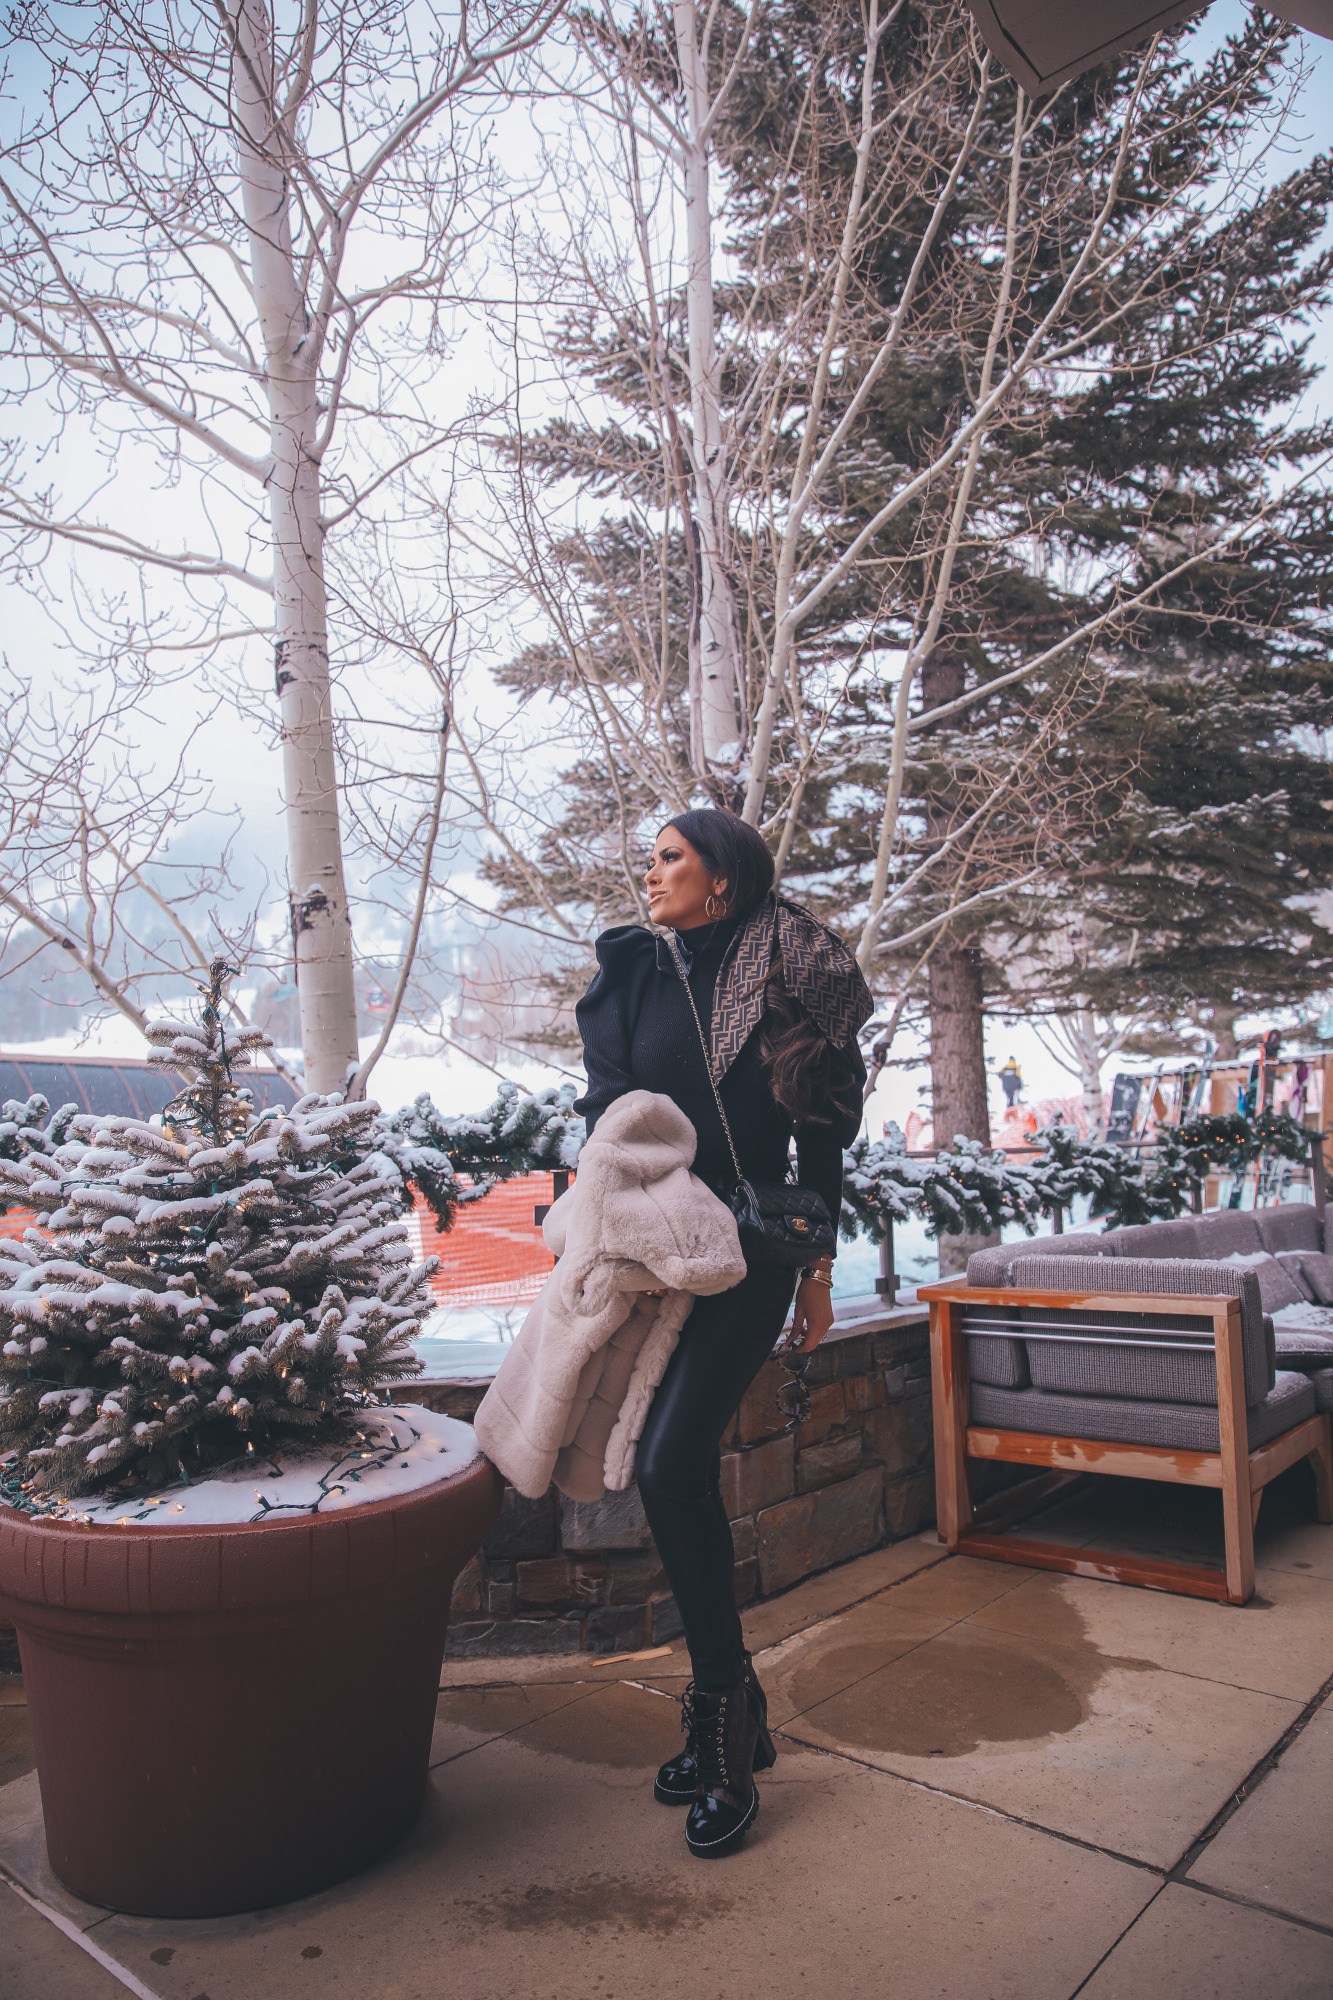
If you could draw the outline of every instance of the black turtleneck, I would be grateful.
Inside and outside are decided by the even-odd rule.
[[[670,1097],[689,1118],[698,1136],[694,1171],[721,1194],[730,1192],[735,1176],[693,1014],[666,942],[640,926],[624,926],[604,932],[597,942],[598,971],[576,1010],[589,1084],[574,1108],[585,1114],[589,1137],[602,1110],[631,1089],[647,1089]],[[794,1124],[776,1101],[760,1052],[757,1026],[722,1079],[720,1092],[743,1171],[751,1179],[775,1182],[785,1179]],[[796,1130],[797,1180],[823,1197],[835,1222],[841,1206],[842,1153],[859,1131],[864,1068],[858,1054],[835,1050],[832,1059],[833,1100],[828,1122],[812,1122]],[[714,987],[723,958],[741,920],[734,918],[676,933],[687,966],[689,985],[705,1036],[709,1034]]]

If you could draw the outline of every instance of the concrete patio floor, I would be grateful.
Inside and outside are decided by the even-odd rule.
[[[781,1739],[778,1767],[761,1779],[762,1814],[741,1852],[709,1866],[685,1853],[681,1815],[653,1804],[650,1772],[675,1746],[685,1655],[599,1667],[581,1659],[450,1664],[440,1696],[428,1801],[417,1828],[382,1864],[319,1898],[242,1917],[189,1923],[129,1919],[76,1901],[48,1871],[20,1681],[0,1682],[0,1994],[6,2000],[265,2000],[732,2000],[735,1995],[1085,2000],[1327,2000],[1333,1987],[1333,1531],[1312,1523],[1297,1470],[1271,1491],[1259,1523],[1257,1596],[1243,1609],[945,1555],[930,1533],[871,1555],[754,1608],[745,1621]],[[1221,1554],[1217,1495],[1104,1480],[1021,1531],[1088,1545],[1151,1547],[1197,1560]]]

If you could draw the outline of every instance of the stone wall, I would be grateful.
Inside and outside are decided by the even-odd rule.
[[[839,1324],[811,1358],[806,1374],[811,1416],[791,1435],[776,1404],[776,1389],[790,1377],[777,1359],[764,1364],[723,1441],[722,1488],[736,1543],[736,1598],[741,1605],[778,1593],[813,1574],[919,1530],[935,1518],[928,1324],[913,1308],[889,1311],[841,1306]],[[623,1653],[674,1639],[682,1627],[634,1487],[592,1503],[573,1503],[553,1490],[532,1502],[508,1488],[499,1522],[458,1580],[452,1606],[448,1653],[454,1658],[525,1653]],[[394,1394],[470,1421],[486,1385],[438,1383],[403,1385]]]

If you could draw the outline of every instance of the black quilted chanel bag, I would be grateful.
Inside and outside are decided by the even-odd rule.
[[[706,1038],[674,935],[666,939],[693,1013],[707,1072],[732,1159],[737,1182],[727,1201],[736,1219],[740,1244],[747,1261],[794,1271],[836,1252],[836,1231],[822,1196],[793,1182],[773,1183],[752,1181],[743,1174],[713,1071]]]

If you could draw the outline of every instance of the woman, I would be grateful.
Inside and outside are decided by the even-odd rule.
[[[638,1088],[666,1094],[689,1116],[698,1137],[694,1171],[725,1199],[737,1179],[700,1039],[708,1039],[715,1079],[743,1173],[752,1181],[783,1182],[794,1133],[799,1184],[820,1194],[835,1222],[841,1205],[842,1153],[859,1129],[865,1069],[855,1036],[874,1004],[847,948],[808,913],[772,894],[773,861],[758,831],[726,811],[707,809],[682,813],[661,829],[645,880],[653,932],[636,925],[610,929],[597,940],[598,972],[577,1009],[589,1087],[579,1103],[591,1135],[599,1114],[622,1094]],[[682,1705],[686,1750],[659,1770],[654,1795],[664,1803],[689,1803],[686,1844],[701,1857],[722,1854],[737,1845],[759,1810],[752,1769],[768,1769],[776,1755],[766,1724],[766,1702],[745,1649],[733,1591],[734,1548],[719,1485],[721,1438],[746,1389],[772,1350],[794,1301],[792,1344],[810,1352],[833,1324],[831,1256],[800,1275],[747,1258],[747,1275],[732,1291],[696,1301],[649,1412],[636,1456],[639,1493],[683,1621],[694,1676]]]

